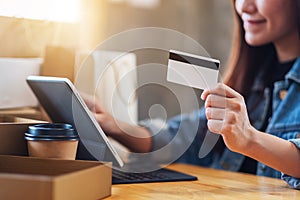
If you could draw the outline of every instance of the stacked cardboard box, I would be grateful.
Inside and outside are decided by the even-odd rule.
[[[95,200],[104,198],[111,195],[111,176],[112,172],[110,163],[103,163],[92,161],[66,160],[48,159],[24,157],[6,156],[1,155],[0,158],[0,199],[19,200],[84,200]]]
[[[28,157],[27,146],[24,135],[30,125],[46,122],[5,115],[0,116],[0,199],[19,200],[81,200],[92,200],[101,199],[111,195],[111,184],[112,174],[111,163],[103,163],[94,161],[90,161],[47,159]]]

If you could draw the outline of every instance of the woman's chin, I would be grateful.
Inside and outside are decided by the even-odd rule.
[[[260,37],[251,35],[247,35],[246,33],[245,37],[245,41],[246,41],[248,45],[253,46],[259,46],[264,45],[270,42],[270,41],[265,38]]]

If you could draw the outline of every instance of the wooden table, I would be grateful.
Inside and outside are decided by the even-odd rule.
[[[108,199],[138,200],[155,199],[162,199],[166,200],[179,199],[189,199],[211,200],[213,199],[230,200],[234,199],[245,200],[251,199],[256,200],[261,199],[266,200],[270,199],[275,200],[293,200],[300,199],[300,191],[289,188],[285,181],[271,178],[239,173],[217,170],[196,166],[181,164],[174,164],[168,167],[168,168],[183,172],[185,172],[198,177],[198,181],[171,182],[138,184],[128,184],[112,185],[112,195]]]

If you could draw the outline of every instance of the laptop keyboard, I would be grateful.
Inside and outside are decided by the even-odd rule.
[[[160,182],[181,181],[197,180],[197,177],[186,174],[172,170],[166,169],[163,168],[155,171],[142,173],[134,173],[124,172],[116,170],[113,170],[113,176],[112,183],[115,184],[135,183],[139,183]]]

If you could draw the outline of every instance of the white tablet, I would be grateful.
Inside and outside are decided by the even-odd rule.
[[[107,137],[82,99],[73,84],[67,78],[63,78],[40,76],[28,76],[27,82],[41,104],[53,122],[58,123],[68,123],[74,126],[80,138],[80,142],[77,154],[77,159],[94,159],[102,161],[112,162],[114,166],[121,167],[123,166],[123,161],[110,143]]]

